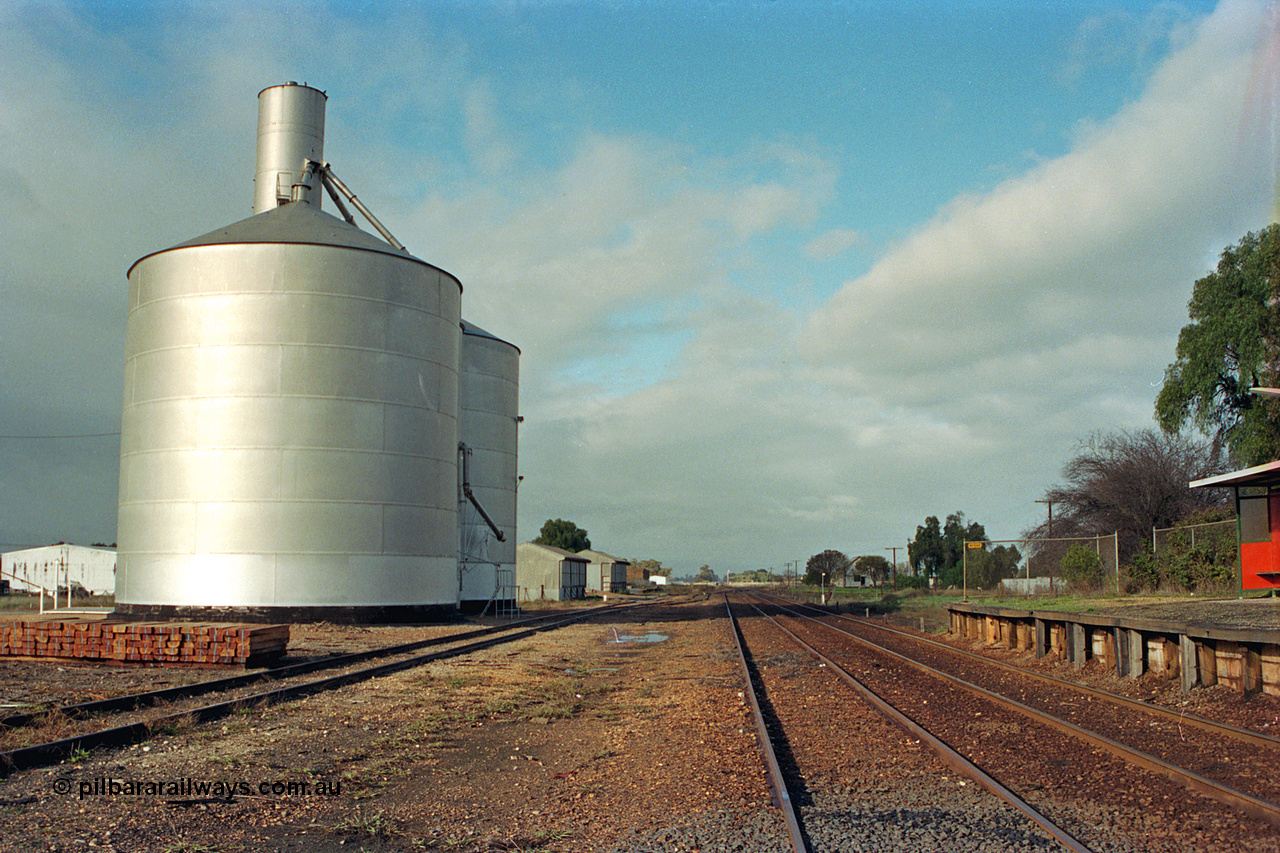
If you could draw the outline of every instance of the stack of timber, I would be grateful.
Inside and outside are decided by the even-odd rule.
[[[126,622],[97,618],[32,618],[0,622],[0,656],[51,657],[137,663],[240,666],[281,656],[287,648],[290,626],[231,623]]]

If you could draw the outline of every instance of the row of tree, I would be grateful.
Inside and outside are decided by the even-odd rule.
[[[1191,481],[1280,459],[1280,399],[1252,390],[1280,386],[1280,225],[1273,224],[1224,249],[1214,270],[1195,282],[1188,305],[1189,322],[1180,332],[1173,363],[1168,366],[1154,408],[1158,428],[1090,436],[1063,469],[1063,483],[1048,490],[1043,499],[1052,507],[1048,519],[1024,535],[1040,537],[1092,536],[1117,532],[1119,557],[1133,587],[1175,586],[1185,588],[1229,583],[1235,578],[1236,547],[1229,528],[1200,536],[1198,542],[1152,554],[1150,531],[1232,518],[1234,511],[1225,489],[1189,489]]]
[[[1063,482],[1049,489],[1043,499],[1051,506],[1047,520],[1025,532],[1025,536],[1043,538],[1088,537],[1118,533],[1119,558],[1123,564],[1148,547],[1153,528],[1171,528],[1188,519],[1198,521],[1224,509],[1224,495],[1218,490],[1189,488],[1189,483],[1224,471],[1224,457],[1211,443],[1183,435],[1145,429],[1094,436],[1084,441],[1063,470]]]
[[[966,583],[966,571],[968,586],[987,588],[1015,575],[1022,555],[1016,546],[1000,544],[992,548],[983,525],[975,521],[969,523],[962,512],[956,511],[942,522],[935,516],[926,517],[924,525],[917,527],[915,538],[908,545],[908,559],[916,574],[933,580],[942,587],[960,587]]]
[[[876,585],[882,585],[892,577],[893,568],[887,559],[879,555],[864,555],[851,558],[838,550],[828,549],[809,558],[807,562],[803,582],[814,586],[848,585],[853,577],[867,577]]]
[[[1062,471],[1063,481],[1047,490],[1042,501],[1050,507],[1045,521],[1021,533],[1026,554],[1013,544],[991,545],[982,524],[967,521],[962,512],[952,513],[942,522],[932,515],[918,528],[907,552],[915,573],[933,579],[941,587],[962,586],[967,563],[968,586],[987,589],[1018,573],[1021,560],[1029,558],[1032,576],[1052,575],[1087,586],[1100,582],[1102,562],[1094,549],[1085,557],[1070,540],[1117,535],[1118,557],[1133,587],[1182,586],[1188,588],[1223,580],[1230,573],[1225,565],[1234,559],[1234,537],[1203,537],[1191,565],[1187,565],[1187,550],[1171,548],[1158,558],[1151,553],[1152,530],[1209,522],[1232,517],[1222,495],[1215,490],[1191,489],[1189,483],[1224,471],[1224,456],[1210,441],[1150,429],[1094,435],[1083,441]]]

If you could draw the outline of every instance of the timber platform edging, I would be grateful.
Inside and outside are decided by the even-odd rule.
[[[1034,651],[1037,659],[1052,655],[1081,669],[1088,660],[1097,660],[1120,676],[1135,679],[1151,671],[1178,682],[1185,693],[1194,687],[1220,684],[1247,694],[1260,692],[1280,697],[1280,629],[1236,628],[1184,622],[1164,622],[1148,619],[1067,611],[1032,610],[958,603],[949,605],[949,634],[983,641],[985,646]]]

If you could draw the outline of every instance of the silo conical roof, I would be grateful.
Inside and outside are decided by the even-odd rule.
[[[463,319],[460,324],[463,334],[489,339],[499,343],[507,345],[520,352],[519,347],[509,341],[505,340],[467,320]]]
[[[418,262],[430,267],[436,267],[406,252],[402,252],[383,240],[305,202],[294,202],[239,221],[140,258],[135,263],[162,252],[201,246],[265,243],[323,245],[378,252]]]

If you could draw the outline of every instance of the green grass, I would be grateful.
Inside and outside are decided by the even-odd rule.
[[[1197,602],[1211,600],[1216,596],[1165,593],[1134,595],[1120,595],[1095,593],[1066,593],[1049,596],[1034,596],[1000,595],[986,591],[971,591],[967,603],[976,606],[990,606],[1021,610],[1045,610],[1067,612],[1093,612],[1111,605],[1130,605],[1148,600],[1155,602],[1176,599]],[[897,619],[917,624],[919,618],[924,617],[927,631],[946,631],[949,624],[948,606],[966,602],[960,592],[931,593],[920,591],[894,593],[888,591],[880,602],[868,601],[865,606],[870,606],[874,615],[877,611],[891,613]],[[860,606],[864,605],[860,602],[854,606],[850,615],[861,616]],[[1217,597],[1235,598],[1238,594]]]

